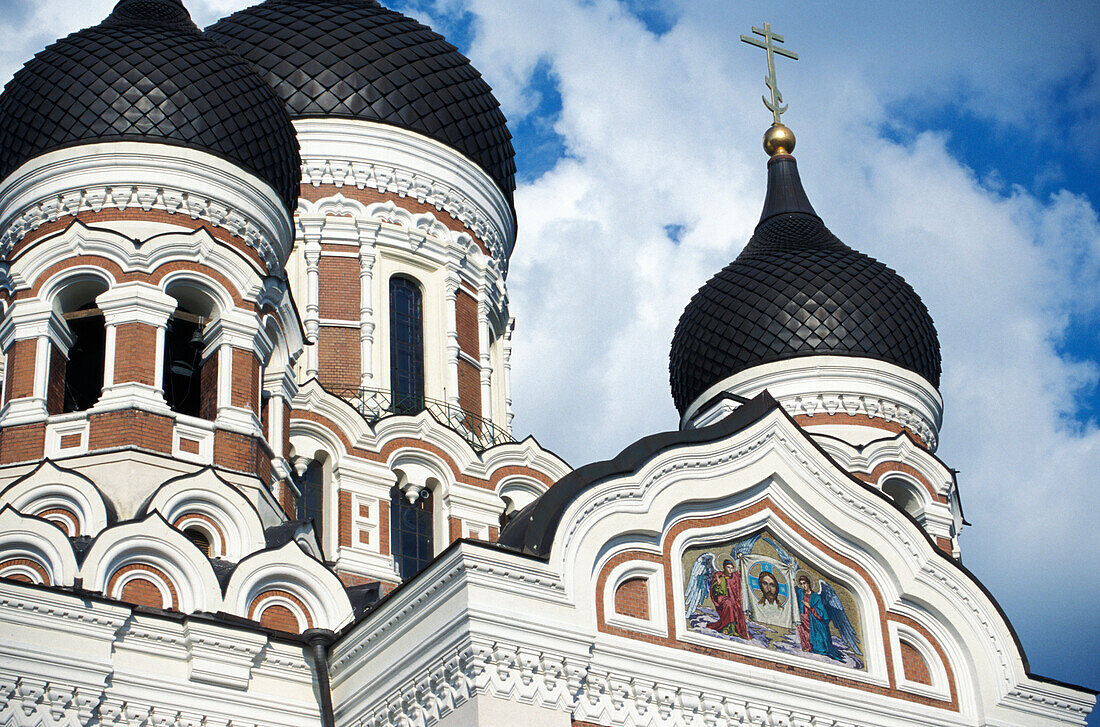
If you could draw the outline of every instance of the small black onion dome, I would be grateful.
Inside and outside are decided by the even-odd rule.
[[[27,161],[51,150],[95,142],[131,140],[165,143],[206,151],[239,165],[274,187],[290,214],[296,208],[301,172],[297,138],[283,103],[248,63],[201,33],[179,0],[121,0],[108,18],[96,26],[71,34],[41,51],[14,75],[0,96],[0,179]]]
[[[233,14],[206,29],[207,36],[223,43],[254,64],[285,101],[292,117],[348,117],[390,124],[420,133],[459,151],[485,169],[511,203],[515,182],[514,152],[504,116],[490,88],[464,55],[431,29],[372,0],[270,0]]]
[[[803,190],[793,156],[779,154],[769,161],[768,190],[764,210],[754,234],[738,258],[706,283],[691,300],[681,317],[673,339],[670,360],[670,382],[675,403],[681,415],[708,388],[730,376],[757,365],[809,355],[841,355],[865,357],[890,362],[919,375],[938,388],[941,371],[940,351],[936,331],[924,303],[900,275],[880,262],[845,245],[828,230],[812,208]]]

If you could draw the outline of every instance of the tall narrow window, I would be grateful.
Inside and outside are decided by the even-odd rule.
[[[323,496],[324,466],[322,462],[314,460],[307,466],[300,483],[301,494],[297,504],[297,518],[301,520],[312,520],[318,541],[322,543],[323,511]]]
[[[202,416],[202,378],[200,369],[204,345],[202,334],[204,319],[180,307],[169,319],[165,335],[165,350],[163,380],[165,399],[172,410],[191,416]]]
[[[106,332],[102,313],[92,301],[76,311],[63,314],[74,340],[65,363],[63,412],[74,412],[87,410],[93,406],[101,395],[103,386]]]
[[[433,559],[433,549],[432,497],[430,489],[422,489],[412,504],[398,486],[394,486],[391,491],[391,548],[400,576],[404,580],[415,575]]]
[[[412,414],[424,409],[424,370],[422,296],[418,285],[408,278],[394,277],[390,281],[390,349],[391,359],[390,378],[394,412],[400,414]]]

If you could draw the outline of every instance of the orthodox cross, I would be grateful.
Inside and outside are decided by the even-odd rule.
[[[775,43],[784,43],[783,37],[772,32],[769,23],[765,22],[763,29],[752,27],[753,33],[762,36],[764,40],[744,35],[739,36],[742,41],[754,46],[765,49],[767,55],[768,73],[764,80],[771,93],[771,101],[766,96],[762,96],[763,103],[773,114],[774,124],[781,124],[780,116],[787,111],[788,107],[784,105],[782,95],[777,86],[774,58],[775,53],[798,61],[797,53],[776,46]]]

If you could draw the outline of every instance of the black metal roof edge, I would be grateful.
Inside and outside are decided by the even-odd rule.
[[[94,223],[90,224],[73,214],[70,221],[64,227],[44,235],[34,240],[32,245],[18,246],[14,255],[5,256],[5,260],[10,264],[22,258],[31,249],[36,246],[66,233],[74,226],[79,226],[87,230],[111,233],[125,239],[138,248],[142,242],[137,239],[117,230]],[[59,219],[70,215],[62,215]],[[0,186],[2,186],[2,180],[0,180]]]
[[[752,399],[723,390],[711,397],[696,409],[692,419],[703,413],[708,411],[724,400],[732,401],[739,405],[747,404]]]
[[[149,514],[149,505],[159,492],[168,486],[179,481],[190,479],[200,476],[205,472],[210,471],[217,480],[229,488],[242,499],[246,501],[262,524],[263,520],[256,505],[243,493],[239,491],[235,485],[224,477],[219,470],[212,463],[189,473],[185,473],[168,478],[155,488],[146,498],[135,512],[135,517],[131,520],[138,520]]]
[[[530,439],[538,449],[556,458],[567,466],[571,470],[573,469],[566,460],[554,451],[548,448],[544,447],[534,435],[530,433],[521,440],[514,440],[510,442],[502,442],[492,445],[481,452],[480,457],[483,460],[485,454],[499,447],[522,445]]]
[[[750,426],[776,409],[797,429],[803,433],[807,441],[841,473],[861,488],[886,502],[911,523],[936,556],[961,570],[989,600],[1006,626],[1020,655],[1027,676],[1044,682],[1099,695],[1097,690],[1057,679],[1035,675],[1018,634],[999,603],[985,585],[959,561],[940,549],[913,516],[901,509],[888,495],[851,474],[820,446],[768,392],[764,391],[748,403],[709,427],[683,432],[666,432],[645,437],[629,446],[613,459],[584,466],[559,481],[545,494],[519,513],[500,535],[497,546],[521,555],[547,560],[560,517],[579,493],[613,476],[636,472],[657,454],[671,448],[718,440]],[[547,506],[548,513],[538,513],[540,502],[564,484],[562,495]],[[510,531],[515,533],[509,542],[504,542],[504,535]],[[537,522],[535,515],[544,515]]]
[[[548,557],[561,517],[572,502],[584,491],[609,478],[635,472],[659,453],[672,448],[720,440],[754,423],[772,411],[783,408],[766,390],[712,426],[696,429],[664,432],[647,436],[631,444],[611,459],[588,464],[570,473],[556,483],[545,493],[517,514],[505,527],[498,540],[502,545],[544,558]]]
[[[61,471],[75,476],[87,482],[98,494],[105,508],[106,514],[107,528],[118,523],[118,515],[113,503],[90,477],[74,469],[61,466],[51,458],[47,457],[42,460],[32,469],[11,482],[0,491],[0,497],[4,496],[7,492],[18,484],[31,477],[48,464]]]

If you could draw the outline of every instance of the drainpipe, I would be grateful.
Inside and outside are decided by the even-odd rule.
[[[308,629],[302,634],[305,639],[312,649],[314,667],[320,698],[321,727],[335,727],[327,658],[328,648],[335,639],[335,634],[331,631],[324,629]]]

